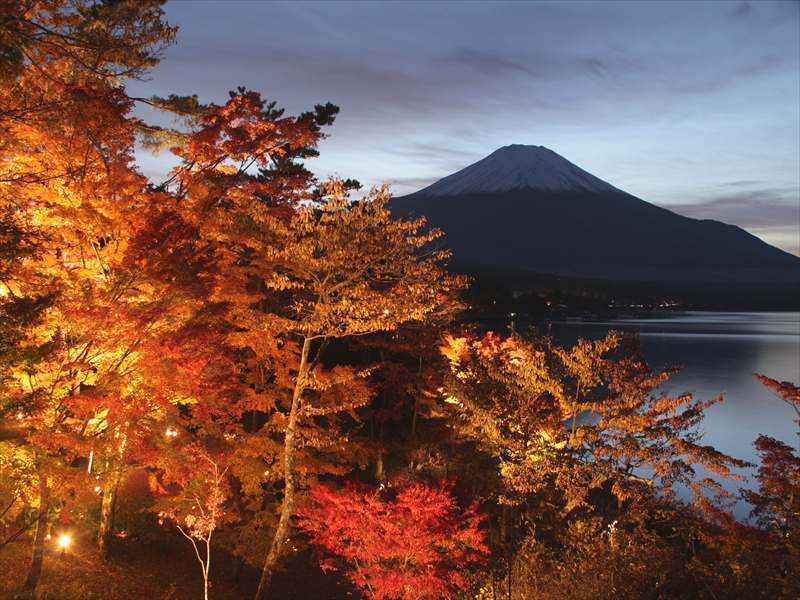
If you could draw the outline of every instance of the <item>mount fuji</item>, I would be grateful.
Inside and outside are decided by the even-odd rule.
[[[524,272],[606,280],[660,284],[767,285],[791,286],[800,284],[800,258],[770,245],[740,228],[717,221],[688,218],[641,200],[590,174],[548,148],[528,145],[511,145],[500,148],[483,159],[415,193],[392,199],[392,210],[399,215],[424,215],[430,225],[445,231],[445,245],[453,249],[454,265],[464,271]]]
[[[485,158],[453,174],[443,178],[418,193],[430,196],[454,196],[462,194],[487,193],[499,193],[522,189],[535,190],[547,192],[562,192],[581,191],[593,193],[620,192],[616,188],[580,168],[546,147],[514,144],[500,148]]]

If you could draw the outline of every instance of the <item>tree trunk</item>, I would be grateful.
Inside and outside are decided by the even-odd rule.
[[[384,458],[384,453],[383,440],[384,442],[383,426],[378,422],[378,447],[375,468],[375,478],[378,483],[383,483],[385,479]]]
[[[412,438],[416,438],[417,430],[417,423],[419,407],[419,392],[414,393],[414,401],[412,413],[411,434]],[[422,372],[423,362],[423,357],[420,355],[419,357],[418,376],[421,376]]]
[[[205,541],[206,547],[206,561],[203,567],[204,591],[204,600],[209,600],[209,576],[211,557],[210,535]]]
[[[104,485],[97,542],[101,556],[104,560],[108,558],[113,537],[115,510],[119,485],[122,477],[124,455],[127,442],[127,436],[123,435],[109,475]]]
[[[31,592],[37,587],[40,578],[42,569],[44,553],[44,544],[47,532],[47,519],[49,507],[49,491],[47,487],[46,477],[40,471],[39,478],[39,508],[37,520],[37,526],[34,538],[32,556],[28,573],[23,590]]]
[[[119,475],[116,469],[104,486],[101,507],[100,520],[97,539],[100,555],[105,561],[108,557],[110,552],[110,547],[112,540],[114,525],[114,511],[119,480]]]
[[[507,575],[507,585],[506,596],[508,600],[512,600],[512,584],[514,561],[514,550],[513,546],[514,540],[514,508],[508,505],[503,505],[501,516],[501,525],[500,530],[502,543],[505,547],[506,551]]]
[[[258,587],[254,599],[260,600],[264,598],[270,583],[289,529],[289,523],[294,507],[295,481],[293,468],[295,455],[295,438],[297,418],[301,397],[305,387],[308,367],[308,358],[311,342],[307,336],[303,343],[299,367],[292,398],[292,402],[284,442],[284,482],[285,486],[279,521],[265,559]]]
[[[378,483],[383,483],[385,478],[384,467],[383,455],[382,450],[379,450],[377,456],[376,460],[375,473],[375,478]]]
[[[233,564],[233,569],[229,576],[229,580],[236,584],[240,582],[241,575],[243,568],[243,563],[241,559],[237,559]]]
[[[412,438],[416,438],[417,428],[417,422],[419,406],[419,400],[418,395],[415,394],[413,407],[412,412],[411,430],[411,434]]]

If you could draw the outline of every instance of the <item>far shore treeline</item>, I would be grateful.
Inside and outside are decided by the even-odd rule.
[[[157,0],[0,0],[0,567],[2,598],[349,598],[400,599],[797,598],[800,594],[800,460],[790,443],[763,436],[754,441],[761,459],[756,489],[732,495],[729,480],[748,464],[704,444],[701,435],[704,410],[721,399],[665,394],[658,390],[674,371],[654,371],[643,358],[636,337],[617,333],[564,348],[548,337],[500,335],[469,321],[489,293],[452,268],[445,235],[421,219],[392,215],[387,187],[363,191],[355,180],[318,181],[304,165],[333,126],[340,108],[327,102],[290,116],[273,101],[282,91],[235,88],[221,105],[193,96],[131,97],[125,84],[145,78],[177,35]],[[136,163],[137,152],[171,152],[178,164],[163,180],[149,180]],[[800,390],[792,383],[773,381],[766,372],[761,380],[800,414]],[[732,518],[731,503],[744,498],[754,513],[746,524]],[[534,293],[529,300],[546,313],[549,299]]]

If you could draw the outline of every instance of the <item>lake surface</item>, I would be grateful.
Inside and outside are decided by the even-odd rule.
[[[691,392],[700,399],[709,399],[723,393],[724,401],[708,409],[703,429],[705,442],[730,455],[753,462],[759,461],[752,444],[758,434],[765,434],[781,440],[797,449],[799,440],[793,410],[755,379],[752,373],[759,373],[780,381],[800,382],[800,312],[761,313],[684,312],[637,319],[622,319],[603,322],[555,322],[538,326],[544,332],[549,326],[555,338],[563,344],[571,344],[579,337],[594,339],[604,336],[609,329],[639,332],[644,353],[651,365],[656,368],[679,364],[684,369],[672,377],[664,388],[671,393]],[[740,502],[735,511],[738,518],[745,518],[750,510],[746,504]],[[741,472],[750,479],[748,487],[753,487],[753,469]],[[742,486],[740,482],[725,484],[730,490]]]

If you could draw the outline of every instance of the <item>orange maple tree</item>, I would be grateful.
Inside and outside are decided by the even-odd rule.
[[[157,253],[160,248],[137,248],[137,239],[161,217],[151,208],[163,198],[153,193],[134,163],[134,141],[145,125],[131,114],[135,101],[127,95],[123,81],[140,75],[157,63],[162,49],[172,41],[176,30],[162,21],[161,2],[5,2],[0,31],[4,52],[0,88],[0,126],[3,142],[3,159],[0,163],[0,205],[20,256],[3,281],[3,296],[12,304],[23,299],[39,311],[18,334],[17,347],[24,349],[24,360],[17,360],[10,379],[14,381],[6,409],[17,410],[21,442],[27,444],[39,482],[38,519],[27,589],[37,586],[52,490],[67,498],[71,485],[83,485],[76,463],[102,479],[103,496],[99,541],[105,551],[113,527],[112,510],[121,470],[131,450],[152,431],[151,423],[170,411],[177,389],[167,394],[155,379],[144,376],[146,361],[154,360],[158,337],[178,327],[187,310],[177,300],[188,293],[175,281],[167,281],[158,272],[142,268],[142,253]]]

